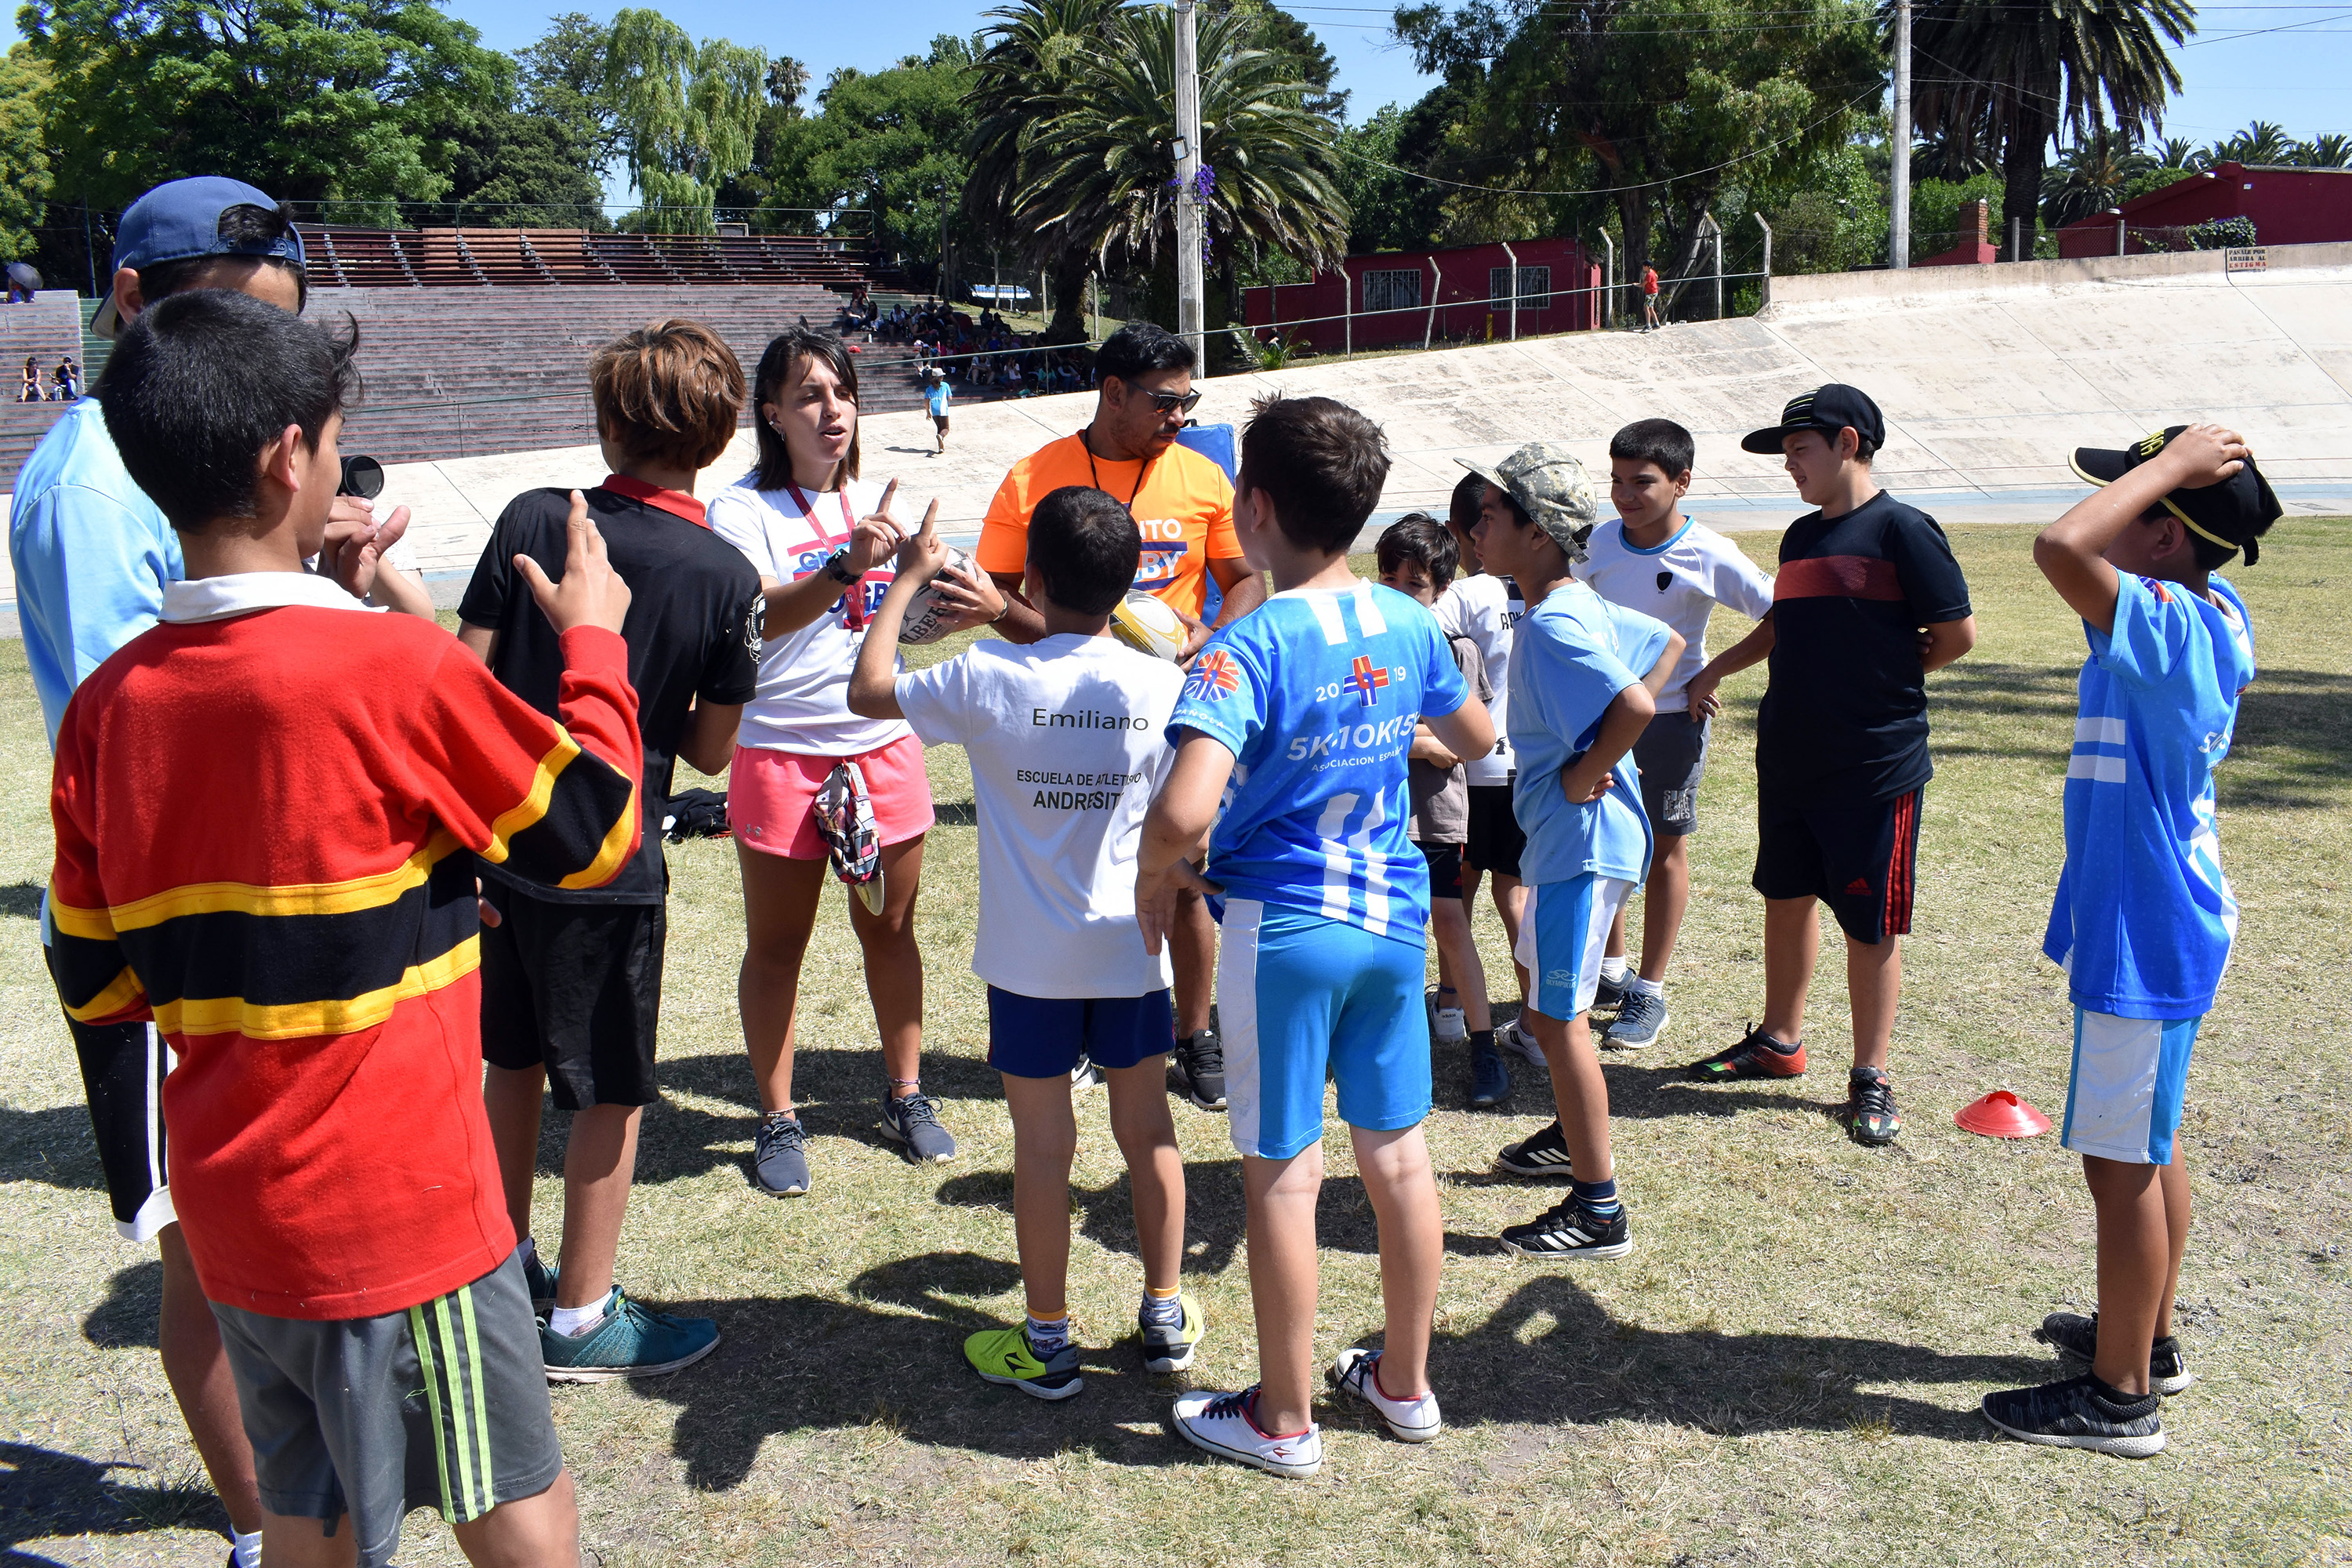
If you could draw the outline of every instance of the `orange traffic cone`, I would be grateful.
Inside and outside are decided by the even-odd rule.
[[[2049,1119],[2010,1089],[2000,1088],[1963,1107],[1955,1116],[1955,1123],[1962,1130],[1988,1137],[2020,1139],[2033,1137],[2048,1131],[2052,1124]]]

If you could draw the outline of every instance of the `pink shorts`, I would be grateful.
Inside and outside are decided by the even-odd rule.
[[[882,844],[887,847],[922,836],[936,820],[921,742],[909,733],[873,752],[846,757],[805,755],[772,750],[739,747],[733,756],[728,795],[728,821],[738,842],[757,850],[794,859],[818,860],[827,856],[826,842],[815,824],[813,803],[828,774],[843,760],[857,763],[868,791]]]

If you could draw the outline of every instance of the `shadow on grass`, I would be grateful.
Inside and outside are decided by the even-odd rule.
[[[2216,773],[2217,790],[2224,808],[2318,807],[2338,804],[2345,798],[2347,773],[2352,771],[2352,676],[2306,670],[2263,668],[2242,700],[2231,752]]]
[[[1165,1430],[1168,1403],[1190,1380],[1145,1372],[1129,1324],[1081,1325],[1086,1392],[1072,1403],[1049,1405],[978,1380],[961,1353],[967,1335],[1013,1322],[971,1304],[1017,1287],[1012,1263],[959,1251],[924,1254],[867,1270],[852,1282],[847,1302],[809,1297],[678,1302],[670,1310],[717,1318],[726,1337],[715,1356],[675,1378],[632,1383],[635,1393],[677,1407],[672,1449],[687,1463],[688,1486],[723,1489],[740,1485],[770,1435],[863,1428],[876,1437],[1026,1461],[1082,1449],[1108,1463],[1150,1467],[1201,1460]],[[1656,1330],[1616,1321],[1571,1278],[1538,1273],[1475,1330],[1436,1337],[1431,1372],[1451,1424],[1558,1426],[1625,1418],[1727,1435],[1777,1431],[1831,1431],[1975,1441],[1992,1436],[1970,1404],[1957,1409],[1870,1386],[2036,1381],[2049,1370],[2030,1357],[1949,1354],[1890,1339]],[[1317,1418],[1340,1426],[1370,1423],[1327,1396]],[[1247,1336],[1246,1322],[1211,1330]]]
[[[97,1158],[89,1110],[81,1104],[28,1111],[0,1106],[0,1182],[34,1181],[69,1190],[96,1190],[104,1188],[103,1172]]]
[[[97,1461],[26,1444],[0,1442],[0,1563],[48,1564],[55,1560],[16,1549],[25,1541],[91,1535],[122,1537],[164,1529],[226,1531],[226,1516],[200,1474],[159,1481],[135,1465]],[[117,1470],[142,1479],[117,1479]]]
[[[119,1269],[110,1279],[107,1296],[85,1316],[81,1329],[86,1341],[101,1348],[159,1348],[159,1318],[163,1267],[160,1260],[151,1259]]]
[[[0,916],[37,919],[45,889],[41,884],[26,881],[0,888]]]

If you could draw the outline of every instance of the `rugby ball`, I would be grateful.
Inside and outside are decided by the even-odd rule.
[[[1128,647],[1151,657],[1171,662],[1181,657],[1188,637],[1188,628],[1175,610],[1155,596],[1138,590],[1130,590],[1111,614],[1109,627],[1115,637]]]
[[[944,636],[955,612],[944,602],[940,588],[941,577],[935,577],[917,592],[908,608],[898,639],[901,645],[917,646],[933,643]],[[974,576],[979,575],[972,556],[961,550],[950,546],[948,561],[943,572],[952,570]]]

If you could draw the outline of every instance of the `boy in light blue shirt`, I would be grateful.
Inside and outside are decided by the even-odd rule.
[[[1551,1071],[1558,1118],[1549,1128],[1500,1152],[1497,1163],[1515,1173],[1569,1178],[1571,1195],[1531,1222],[1504,1228],[1501,1243],[1514,1254],[1566,1261],[1623,1257],[1630,1248],[1630,1226],[1616,1190],[1608,1127],[1608,1099],[1587,1016],[1599,985],[1603,949],[1614,919],[1649,871],[1653,837],[1631,752],[1685,645],[1664,623],[1605,600],[1570,576],[1597,519],[1597,495],[1579,460],[1556,443],[1529,443],[1490,469],[1465,464],[1486,480],[1475,539],[1483,562],[1518,582],[1529,608],[1515,631],[1508,669],[1508,728],[1517,763],[1512,806],[1528,841],[1519,859],[1528,901],[1514,957],[1529,975],[1526,1018]]]
[[[2229,751],[2240,695],[2256,676],[2250,618],[2237,591],[2213,573],[2242,548],[2250,567],[2281,508],[2238,434],[2204,424],[2168,427],[2123,450],[2077,449],[2073,469],[2103,489],[2072,509],[2036,540],[2035,563],[2083,621],[2090,650],[2079,679],[2080,710],[2064,787],[2065,858],[2043,951],[2068,972],[2075,1037],[2062,1142],[2083,1158],[2095,1213],[2099,1310],[2048,1316],[2039,1336],[2089,1369],[2072,1379],[1987,1395],[1982,1409],[2000,1430],[2026,1441],[2145,1458],[2165,1447],[2161,1401],[2192,1384],[2170,1321],[2190,1215],[2189,1176],[2177,1144],[2191,1047],[2227,965],[2240,912],[2220,863],[2212,772]]]
[[[1443,1429],[1426,1367],[1444,1234],[1422,1124],[1432,1108],[1431,1042],[1423,1000],[1429,902],[1428,866],[1409,838],[1408,755],[1420,720],[1456,755],[1481,755],[1494,744],[1492,727],[1431,612],[1405,595],[1356,578],[1346,552],[1377,501],[1390,464],[1378,426],[1329,398],[1261,401],[1243,435],[1234,510],[1235,532],[1251,570],[1271,572],[1275,595],[1213,637],[1194,661],[1167,731],[1177,754],[1144,825],[1135,899],[1147,945],[1157,952],[1185,887],[1223,900],[1218,984],[1231,1137],[1242,1155],[1262,1382],[1239,1393],[1187,1393],[1173,1407],[1178,1433],[1202,1449],[1280,1475],[1310,1476],[1320,1467],[1320,1436],[1310,1415],[1318,1273],[1315,1208],[1322,1175],[1323,1086],[1331,1077],[1378,1228],[1386,1329],[1382,1350],[1344,1350],[1328,1378],[1372,1408],[1401,1440],[1427,1442]],[[1188,864],[1213,824],[1206,880]]]

